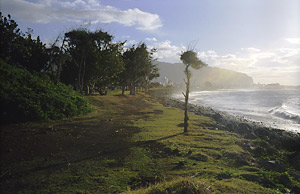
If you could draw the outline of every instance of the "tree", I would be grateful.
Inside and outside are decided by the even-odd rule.
[[[154,49],[151,49],[148,53],[148,60],[146,64],[145,65],[145,70],[144,68],[145,76],[143,78],[143,82],[145,90],[145,93],[147,93],[149,89],[150,82],[155,78],[159,77],[160,76],[159,71],[159,67],[158,69],[157,64],[154,64],[153,61],[157,60],[153,58],[153,55],[156,51],[155,47]]]
[[[185,98],[185,103],[184,122],[184,132],[187,132],[188,126],[188,115],[187,111],[189,96],[190,88],[190,84],[191,72],[189,69],[190,65],[193,69],[199,69],[202,67],[207,66],[207,65],[197,58],[197,53],[192,50],[186,50],[188,51],[183,52],[180,57],[181,60],[185,66],[185,68],[184,72],[186,76],[185,85],[186,83],[186,92],[184,93],[183,94]]]
[[[49,60],[49,56],[46,47],[46,45],[41,41],[39,36],[38,35],[37,39],[32,39],[32,37],[30,33],[28,33],[26,37],[23,38],[19,45],[20,46],[17,51],[18,55],[18,56],[15,57],[21,67],[26,69],[30,71],[31,72],[35,71],[37,72],[46,71],[48,66],[47,64]]]
[[[78,88],[79,86],[80,93],[83,93],[83,90],[85,78],[88,55],[91,55],[91,52],[93,48],[93,45],[91,37],[89,36],[89,32],[85,29],[80,29],[76,30],[73,30],[65,34],[65,36],[67,44],[67,52],[71,58],[72,63],[68,63],[72,65],[74,64],[77,72],[77,79],[76,77],[77,83]]]
[[[98,58],[97,63],[93,72],[93,75],[90,76],[91,84],[94,84],[94,88],[101,94],[106,94],[106,91],[108,87],[115,87],[117,84],[118,78],[120,74],[120,73],[124,71],[124,64],[122,56],[122,53],[124,42],[121,42],[117,43],[111,43],[104,49],[98,51]]]
[[[1,59],[5,62],[11,63],[14,56],[14,54],[16,50],[18,42],[19,42],[23,35],[18,27],[18,24],[13,20],[9,14],[8,17],[3,17],[1,11],[0,14],[1,18],[0,25],[0,46],[1,50],[0,55]]]
[[[5,62],[14,66],[23,68],[28,70],[32,72],[34,71],[39,72],[45,70],[47,65],[48,59],[48,54],[46,49],[45,44],[43,44],[38,35],[37,39],[33,39],[31,35],[32,31],[30,28],[26,34],[28,35],[23,34],[18,27],[18,24],[12,19],[10,15],[7,16],[7,18],[2,16],[2,13],[0,13],[1,18],[0,25],[0,47],[1,49],[0,56]]]
[[[66,46],[66,52],[70,57],[71,60],[65,63],[62,74],[63,80],[66,83],[72,84],[78,87],[81,93],[85,92],[88,95],[92,94],[94,90],[98,90],[100,94],[105,94],[106,88],[113,83],[115,78],[123,69],[123,64],[121,52],[124,43],[112,43],[113,37],[109,34],[100,30],[93,32],[91,32],[86,29],[76,29],[78,30],[73,30],[65,34]]]
[[[124,52],[123,57],[125,64],[125,70],[121,75],[122,89],[122,93],[124,93],[124,88],[125,90],[126,84],[130,89],[130,94],[135,94],[136,92],[137,87],[144,87],[146,91],[148,87],[151,80],[159,76],[157,66],[152,63],[153,61],[153,55],[155,51],[155,49],[148,51],[147,47],[145,43],[141,43],[137,46],[133,45]]]
[[[64,49],[65,45],[65,37],[62,39],[62,38],[59,34],[56,39],[48,49],[47,47],[48,56],[49,54],[49,59],[48,63],[47,70],[50,74],[55,83],[59,83],[60,81],[61,74],[63,65],[69,58]],[[61,44],[62,45],[59,45],[61,38],[62,40]]]
[[[152,64],[151,64],[149,69],[148,67],[147,73],[145,79],[145,92],[147,93],[149,90],[150,84],[153,79],[158,77],[160,76],[159,71],[159,69],[156,64]]]

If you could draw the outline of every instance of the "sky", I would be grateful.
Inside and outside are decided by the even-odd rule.
[[[122,41],[127,40],[127,45],[137,44],[144,41],[149,48],[157,48],[155,56],[159,61],[175,63],[180,62],[180,53],[191,48],[198,52],[198,57],[210,66],[224,68],[246,73],[252,77],[255,83],[279,83],[283,85],[300,85],[300,0],[294,0],[163,0],[39,0],[0,0],[0,10],[4,16],[10,15],[18,23],[21,30],[25,33],[30,27],[33,31],[33,36],[40,36],[42,41],[49,44],[55,40],[57,36],[84,25],[91,30],[103,30],[114,36],[114,41]]]

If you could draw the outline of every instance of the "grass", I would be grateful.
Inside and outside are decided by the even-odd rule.
[[[87,97],[96,111],[87,115],[54,122],[32,123],[5,126],[1,127],[1,193],[146,193],[200,193],[204,191],[208,193],[280,193],[279,190],[264,187],[255,181],[249,181],[244,178],[244,174],[258,176],[265,171],[258,168],[252,155],[241,145],[245,140],[232,133],[217,130],[213,128],[214,121],[207,117],[189,114],[190,124],[188,133],[183,133],[182,120],[184,111],[174,108],[164,107],[149,96],[141,94],[134,96],[124,96],[116,91],[107,96],[95,96]],[[277,174],[268,173],[270,179],[281,176]]]

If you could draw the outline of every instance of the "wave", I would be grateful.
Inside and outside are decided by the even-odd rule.
[[[276,107],[268,111],[268,112],[274,116],[284,119],[287,119],[299,124],[300,124],[300,115],[298,115],[294,113],[287,111],[284,107],[284,105],[281,106],[277,107]]]
[[[238,90],[234,91],[223,90],[221,91],[210,91],[192,92],[190,98],[190,103],[199,105],[208,106],[219,111],[223,111],[235,116],[241,116],[241,117],[255,121],[261,122],[269,126],[289,130],[294,130],[300,132],[300,94],[298,90],[252,90],[242,91]],[[178,94],[173,96],[176,98],[184,101],[182,94]]]

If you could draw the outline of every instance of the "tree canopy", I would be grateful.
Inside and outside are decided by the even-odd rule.
[[[155,51],[154,49],[148,51],[147,47],[145,43],[140,43],[140,44],[136,46],[134,45],[129,48],[124,52],[123,57],[125,64],[125,70],[122,76],[123,80],[123,86],[126,85],[130,88],[130,92],[131,94],[135,94],[137,86],[138,87],[143,87],[147,89],[150,81],[159,76],[158,70],[157,66],[152,63],[154,59],[153,55]]]
[[[207,65],[200,60],[198,59],[197,54],[196,52],[192,50],[188,50],[188,51],[183,52],[180,57],[180,59],[186,66],[190,66],[194,69],[198,69],[202,67],[207,66]]]
[[[10,15],[6,17],[2,16],[2,13],[0,13],[1,18],[0,25],[0,43],[1,51],[0,56],[3,61],[15,66],[23,68],[28,70],[32,72],[34,71],[38,72],[46,70],[48,59],[49,61],[48,55],[45,44],[40,41],[39,35],[36,39],[32,39],[31,30],[29,29],[25,36],[18,27],[18,24],[12,19]]]
[[[9,15],[5,17],[1,15],[1,21],[0,25],[1,35],[0,43],[1,49],[0,57],[4,62],[31,72],[42,72],[48,74],[57,85],[60,81],[68,85],[72,85],[74,89],[83,94],[90,95],[96,92],[105,95],[108,88],[116,88],[120,87],[124,90],[129,89],[133,95],[138,88],[143,88],[147,91],[152,80],[159,75],[157,66],[153,64],[154,59],[153,56],[155,49],[148,49],[145,43],[125,47],[126,42],[117,42],[113,41],[114,37],[110,34],[101,30],[91,31],[86,28],[78,28],[67,32],[62,36],[58,36],[54,42],[47,47],[40,39],[38,35],[36,39],[32,38],[32,30],[29,29],[25,34],[18,28],[18,24]]]

